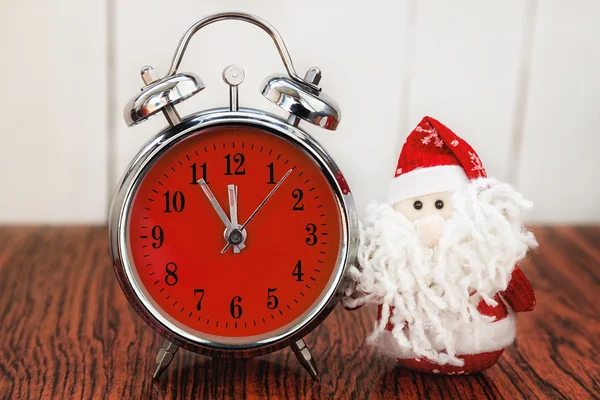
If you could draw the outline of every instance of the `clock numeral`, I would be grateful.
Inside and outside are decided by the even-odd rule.
[[[173,210],[178,213],[184,210],[185,203],[185,199],[183,193],[180,191],[176,191],[171,198],[170,191],[166,191],[163,195],[165,198],[165,208],[164,212],[169,213]]]
[[[272,161],[271,163],[266,166],[269,168],[269,179],[267,183],[267,184],[271,184],[273,185],[277,183],[274,180],[274,164]]]
[[[165,283],[170,286],[172,286],[176,285],[178,281],[178,277],[176,273],[177,269],[177,265],[172,262],[170,262],[166,264],[165,271],[166,269]]]
[[[199,300],[198,300],[196,308],[199,311],[201,311],[201,304],[205,293],[204,289],[194,289],[194,296],[195,298],[197,294],[200,294]]]
[[[231,172],[232,168],[231,163],[231,153],[223,157],[226,159],[226,170],[225,175],[245,175],[246,170],[242,167],[245,161],[245,156],[240,153],[236,153],[233,157],[233,162],[237,164],[237,165],[233,173]]]
[[[303,281],[303,280],[302,265],[301,260],[298,260],[297,264],[296,264],[294,269],[291,275],[297,277],[296,281]]]
[[[241,303],[242,299],[240,296],[235,296],[232,300],[230,304],[230,312],[231,316],[235,319],[239,319],[242,315],[243,310],[240,303]]]
[[[266,304],[269,309],[273,310],[277,308],[279,304],[279,300],[273,293],[278,289],[274,288],[268,288],[268,300]]]
[[[190,183],[191,184],[196,185],[194,184],[198,184],[198,180],[201,179],[198,177],[197,164],[193,163],[190,167],[192,171],[192,179]],[[201,178],[208,184],[206,169],[206,162],[204,162],[204,163],[200,165],[201,172],[202,174]]]
[[[311,223],[310,223],[306,225],[306,231],[308,232],[308,236],[305,241],[307,245],[312,246],[316,245],[318,243],[318,239],[316,233],[317,229],[315,224]]]
[[[159,248],[163,245],[164,241],[164,234],[163,230],[161,226],[154,226],[152,229],[151,234],[152,238],[158,242],[152,243],[152,248],[157,249]]]
[[[293,207],[293,211],[300,211],[304,210],[304,206],[301,202],[303,198],[303,191],[300,189],[294,189],[292,193],[292,197],[297,200]]]

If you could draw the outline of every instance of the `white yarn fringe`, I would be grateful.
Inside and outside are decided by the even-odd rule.
[[[476,309],[481,298],[489,305],[497,305],[493,297],[506,288],[515,264],[525,256],[528,249],[538,247],[534,236],[522,226],[523,214],[533,206],[511,186],[489,178],[479,178],[454,194],[454,211],[451,219],[445,222],[444,233],[437,245],[431,248],[419,241],[414,224],[387,204],[374,203],[369,206],[366,218],[360,225],[360,239],[358,255],[358,266],[351,267],[349,274],[352,282],[346,291],[345,306],[353,308],[368,303],[382,304],[382,315],[368,339],[371,344],[379,340],[389,320],[394,326],[392,333],[400,352],[426,358],[441,365],[447,364],[461,366],[464,362],[458,357],[457,348],[463,348],[462,341],[476,341],[481,338],[460,337],[466,324],[492,323],[492,318],[481,315]],[[395,307],[390,319],[390,307]]]

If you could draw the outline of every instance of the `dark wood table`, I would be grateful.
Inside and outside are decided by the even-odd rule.
[[[179,350],[171,366],[158,382],[151,380],[156,354],[162,342],[137,316],[128,305],[115,279],[109,257],[106,227],[2,227],[0,233],[0,398],[99,398],[122,399],[158,398],[357,398],[525,398],[580,399],[600,397],[600,227],[563,227],[534,229],[542,247],[522,265],[537,291],[538,307],[533,313],[519,315],[518,340],[505,353],[498,365],[483,374],[447,377],[423,375],[401,369],[366,345],[364,339],[372,329],[376,310],[368,307],[349,313],[339,306],[325,322],[305,339],[321,368],[321,382],[314,382],[301,367],[289,349],[255,359],[229,361],[209,358]]]

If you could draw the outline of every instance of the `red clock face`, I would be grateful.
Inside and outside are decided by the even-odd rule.
[[[334,194],[318,165],[296,145],[270,133],[255,128],[235,126],[207,129],[178,143],[156,161],[145,175],[133,199],[129,219],[128,232],[130,252],[139,284],[162,312],[186,327],[219,341],[244,337],[264,337],[281,332],[295,324],[322,298],[335,271],[341,249],[340,238],[341,217]],[[227,218],[231,222],[229,186],[237,190],[237,222],[242,226],[272,190],[283,180],[274,193],[246,225],[244,242],[240,244],[238,253],[230,246],[223,255],[222,250],[228,243],[224,235],[226,226],[202,186],[197,182],[203,178]]]

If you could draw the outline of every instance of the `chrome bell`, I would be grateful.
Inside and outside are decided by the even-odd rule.
[[[341,113],[337,104],[326,95],[304,84],[285,76],[276,76],[268,78],[265,82],[262,92],[263,96],[272,102],[291,114],[290,119],[296,126],[299,118],[313,124],[329,130],[336,130],[341,118]],[[307,71],[304,81],[317,85],[322,77],[319,68],[313,67]]]
[[[159,80],[155,80],[154,72],[151,67],[144,67],[141,72],[142,77],[148,86],[142,88],[142,92],[137,96],[128,102],[124,110],[124,117],[128,126],[135,125],[145,120],[160,111],[163,111],[169,122],[173,125],[179,122],[179,117],[174,107],[174,105],[189,98],[204,89],[205,85],[199,77],[194,74],[188,73],[179,73],[171,75]]]

